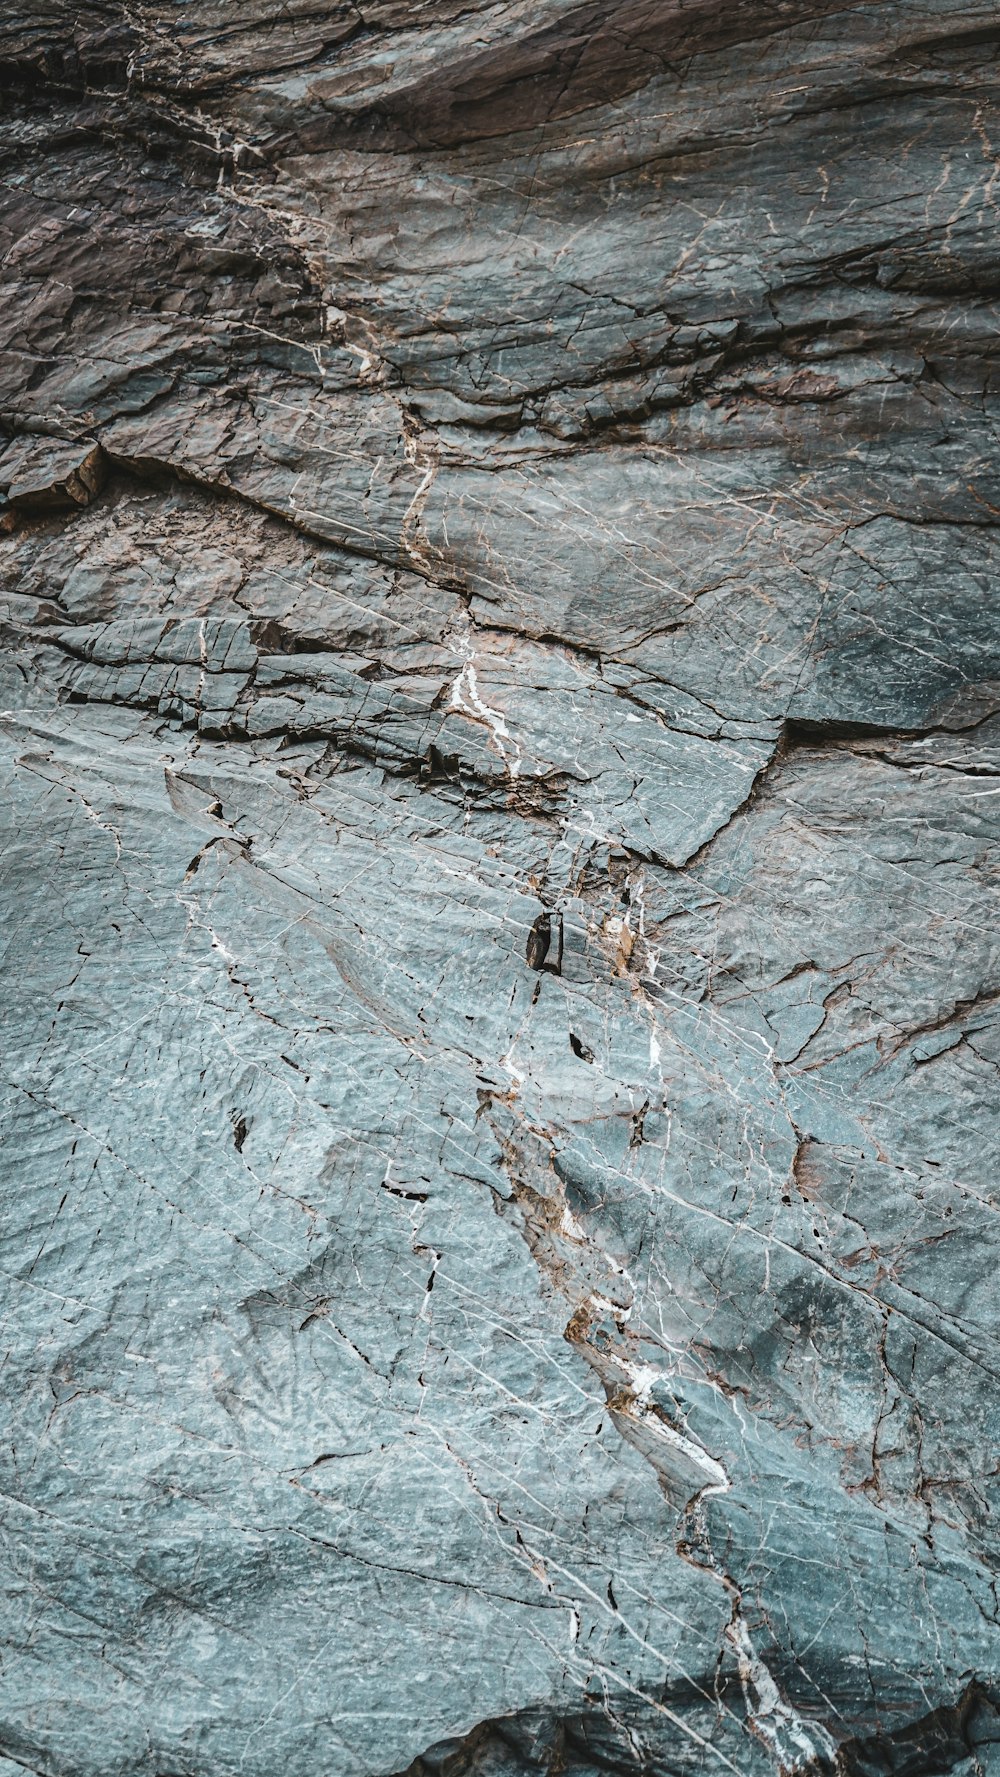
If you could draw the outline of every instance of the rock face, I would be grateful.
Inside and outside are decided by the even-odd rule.
[[[1,1777],[552,1777],[1000,1772],[1000,1295],[998,820],[1000,816],[998,10],[983,0],[407,0],[42,0],[5,10],[0,351],[4,997]]]

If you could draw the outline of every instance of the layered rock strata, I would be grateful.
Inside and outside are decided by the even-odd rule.
[[[41,0],[0,20],[3,85],[0,347],[5,1149],[0,1777],[620,1777],[988,1775],[1000,1771],[998,1185],[1000,717],[997,8],[970,0],[832,5],[831,0],[343,0]]]

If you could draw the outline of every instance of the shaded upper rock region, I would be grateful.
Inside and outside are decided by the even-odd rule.
[[[1000,660],[997,427],[1000,152],[996,7],[959,0],[834,5],[831,0],[476,0],[44,1],[0,17],[0,748],[4,871],[4,1100],[1,1777],[704,1777],[995,1777],[1000,1771],[1000,1352],[997,1076],[1000,1065]]]

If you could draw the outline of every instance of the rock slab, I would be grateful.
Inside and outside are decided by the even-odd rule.
[[[985,0],[547,0],[254,0],[44,0],[1,16],[0,759],[4,894],[0,1775],[10,1777],[672,1777],[1000,1777],[1000,1141],[1000,862],[999,19]]]

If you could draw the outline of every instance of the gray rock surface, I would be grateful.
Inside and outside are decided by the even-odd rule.
[[[998,839],[1000,835],[998,12],[983,0],[544,0],[40,0],[4,8],[0,345],[0,749],[4,870],[0,1777],[598,1777],[598,1773],[994,1777],[1000,1772],[1000,1244]]]

